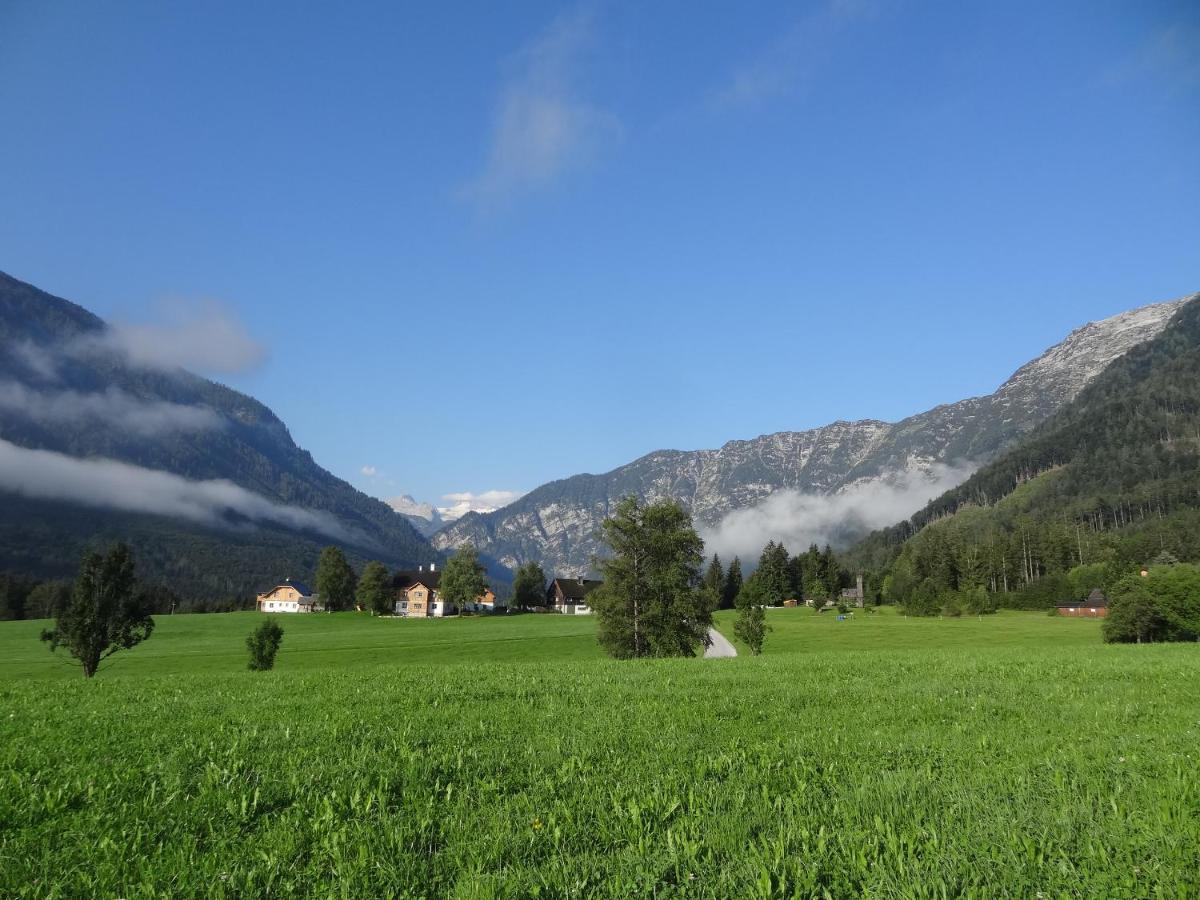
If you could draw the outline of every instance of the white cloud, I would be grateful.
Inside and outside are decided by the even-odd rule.
[[[489,490],[481,493],[459,492],[443,495],[442,499],[449,502],[450,506],[438,507],[437,510],[443,520],[452,521],[469,512],[490,512],[512,503],[523,496],[524,492],[501,490]]]
[[[767,46],[754,58],[737,69],[723,86],[714,92],[712,99],[714,106],[722,109],[756,106],[780,94],[802,87],[813,78],[832,52],[834,40],[844,28],[869,14],[873,8],[872,0],[830,0],[804,16]]]
[[[617,117],[582,98],[577,88],[582,57],[593,42],[593,19],[585,10],[559,17],[548,29],[514,56],[497,102],[489,150],[483,172],[461,190],[461,195],[484,208],[493,207],[520,192],[544,188],[567,172],[585,166],[597,153],[620,137],[622,129]]]
[[[910,516],[932,499],[964,481],[976,468],[968,464],[950,465],[934,464],[926,469],[911,468],[890,481],[861,482],[833,495],[814,495],[791,490],[778,491],[756,506],[731,512],[714,528],[700,529],[707,554],[717,553],[727,560],[737,554],[744,562],[753,563],[770,540],[780,541],[792,552],[802,551],[814,543],[821,545],[834,542],[848,530],[872,530],[894,524]]]
[[[161,321],[140,323],[113,323],[99,334],[77,341],[67,352],[111,351],[122,354],[131,364],[145,368],[167,370],[183,368],[209,374],[232,374],[256,367],[266,358],[266,349],[251,337],[241,323],[223,306],[213,301],[196,302],[176,301],[161,307]]]
[[[71,390],[51,391],[34,390],[14,381],[0,381],[0,410],[16,413],[30,420],[44,424],[72,423],[90,420],[104,424],[114,429],[142,436],[209,430],[224,427],[224,420],[210,407],[140,399],[113,386],[102,392],[82,393]]]
[[[363,465],[361,468],[361,474],[367,477],[374,477],[378,474],[377,467],[370,465]]]
[[[31,498],[73,502],[91,506],[174,517],[205,524],[237,527],[230,515],[257,523],[271,523],[294,529],[312,531],[340,540],[363,540],[328,513],[275,503],[226,480],[193,481],[164,471],[145,468],[105,458],[82,459],[51,451],[23,448],[0,438],[0,488]]]
[[[45,348],[27,339],[12,345],[12,351],[16,359],[22,363],[27,370],[41,380],[50,381],[58,380],[58,366],[54,354]]]

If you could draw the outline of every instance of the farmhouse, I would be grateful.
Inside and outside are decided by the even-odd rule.
[[[440,596],[439,589],[441,573],[436,570],[436,564],[430,564],[427,569],[422,565],[415,571],[400,571],[393,576],[392,585],[395,592],[394,611],[396,615],[406,617],[441,617],[458,613],[455,605],[444,602]],[[505,605],[498,602],[495,593],[489,588],[463,611],[490,612]]]
[[[587,600],[588,595],[603,584],[603,581],[580,578],[555,578],[550,584],[547,590],[547,605],[564,614],[587,614],[592,612]]]
[[[312,612],[317,604],[317,597],[304,585],[287,578],[269,591],[257,595],[257,608],[259,612],[282,613],[301,613]]]
[[[1108,597],[1098,588],[1092,591],[1086,599],[1078,601],[1071,601],[1058,604],[1057,611],[1059,615],[1071,617],[1106,617],[1108,612]]]

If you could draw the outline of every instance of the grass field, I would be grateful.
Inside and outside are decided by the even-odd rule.
[[[36,644],[37,623],[0,623],[0,896],[566,896],[1193,897],[1200,892],[1200,647],[1101,645],[1097,623],[1015,613],[980,619],[907,620],[888,611],[842,623],[801,610],[774,611],[764,657],[617,663],[599,657],[589,618],[542,616],[433,622],[380,621],[354,615],[291,617],[275,672],[245,672],[242,639],[257,620],[254,614],[164,618],[155,636],[88,683]]]

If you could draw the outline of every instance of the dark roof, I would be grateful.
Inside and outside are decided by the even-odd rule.
[[[602,581],[577,578],[556,578],[551,583],[548,590],[548,596],[556,598],[559,590],[566,600],[581,600],[603,583]]]
[[[431,589],[437,590],[442,572],[425,570],[421,571],[411,570],[397,571],[392,580],[392,588],[399,590],[407,590],[418,583],[422,584]]]
[[[291,580],[290,578],[286,578],[281,582],[277,584],[271,590],[286,586],[293,588],[303,596],[307,597],[312,596],[312,592],[307,586],[300,582]]]
[[[1097,588],[1092,590],[1088,597],[1081,600],[1062,601],[1056,604],[1057,608],[1097,607],[1108,607],[1108,597],[1099,589]]]

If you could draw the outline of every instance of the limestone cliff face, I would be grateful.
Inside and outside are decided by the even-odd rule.
[[[782,489],[827,495],[874,481],[887,481],[914,470],[933,472],[941,463],[983,463],[1067,402],[1110,363],[1132,347],[1157,335],[1185,300],[1151,305],[1084,326],[1019,370],[993,394],[944,405],[893,424],[874,420],[834,423],[808,431],[778,433],[728,443],[718,449],[689,451],[659,450],[603,475],[582,474],[543,485],[510,505],[489,514],[469,514],[434,534],[431,540],[438,549],[451,549],[468,541],[509,567],[531,560],[538,560],[549,574],[579,575],[588,571],[599,548],[599,526],[622,497],[632,493],[650,501],[669,496],[682,502],[701,525],[715,526],[731,511],[752,507]]]

